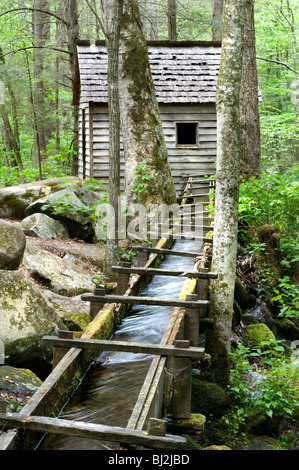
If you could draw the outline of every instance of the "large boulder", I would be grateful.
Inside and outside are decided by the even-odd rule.
[[[92,210],[80,200],[76,193],[72,189],[67,188],[37,200],[28,206],[26,210],[26,215],[30,215],[37,212],[45,213],[47,215],[54,218],[59,221],[68,228],[69,234],[71,238],[76,238],[84,240],[91,240],[95,233],[93,219],[91,218]]]
[[[38,237],[44,239],[49,239],[68,238],[69,234],[67,228],[62,224],[58,221],[42,213],[36,213],[29,216],[22,220],[20,226],[26,235]]]
[[[7,401],[7,411],[19,412],[21,408],[25,405],[28,400],[42,384],[41,379],[36,376],[32,371],[24,368],[16,368],[6,365],[0,366],[0,395]]]
[[[54,308],[45,298],[42,293],[25,275],[21,270],[15,271],[8,271],[0,270],[0,283],[1,287],[0,294],[0,339],[5,349],[5,362],[12,366],[21,367],[24,365],[31,369],[30,364],[37,363],[40,359],[45,357],[45,351],[41,348],[40,341],[43,336],[54,332],[56,328],[65,329],[65,327]]]
[[[61,258],[49,252],[37,248],[33,243],[28,242],[24,254],[23,262],[24,266],[34,279],[41,282],[51,290],[60,295],[71,297],[87,292],[92,292],[94,288],[90,274],[85,270],[80,267]]]
[[[16,225],[0,219],[0,269],[14,270],[18,268],[22,260],[24,251],[25,250],[26,240],[25,236],[21,229]]]
[[[62,296],[53,292],[46,288],[43,292],[45,296],[54,307],[65,325],[66,325],[67,329],[74,331],[84,331],[86,328],[90,320],[90,308],[89,303],[81,300],[81,296],[70,297]]]
[[[80,178],[74,177],[64,177],[60,178],[56,178],[18,185],[0,189],[0,218],[8,218],[21,219],[25,217],[25,211],[30,204],[36,200],[47,196],[68,186],[80,188],[82,187],[83,182]]]

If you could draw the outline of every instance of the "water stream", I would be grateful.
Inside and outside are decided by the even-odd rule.
[[[109,425],[126,427],[148,370],[152,356],[140,354],[113,352],[106,351],[93,364],[75,393],[58,417],[62,418]],[[160,342],[166,329],[173,307],[142,305],[133,305],[129,315],[122,322],[112,337],[113,340],[144,342],[156,344]],[[111,443],[87,439],[58,435],[47,435],[39,445],[38,450],[104,450],[115,449],[117,445]],[[186,278],[156,275],[139,295],[148,297],[177,298]],[[193,269],[195,259],[171,255],[167,255],[159,267],[167,269]],[[200,252],[201,242],[182,239],[175,242],[173,246],[173,250]]]

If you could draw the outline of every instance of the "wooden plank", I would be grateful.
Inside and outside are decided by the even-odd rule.
[[[159,449],[184,449],[186,446],[186,439],[182,437],[167,434],[164,436],[153,436],[144,432],[131,429],[84,422],[30,415],[26,416],[16,413],[0,414],[0,425],[6,428],[22,428],[22,430],[28,430],[38,432],[50,433],[67,435],[77,437],[129,444],[140,445],[148,448]]]
[[[112,266],[112,270],[117,273],[131,273],[143,275],[145,274],[152,275],[156,275],[173,276],[193,278],[200,279],[215,279],[218,277],[216,273],[208,272],[188,271],[180,270],[160,269],[150,268],[136,267],[132,266],[130,267]]]
[[[137,251],[145,251],[153,253],[158,253],[162,255],[172,255],[176,256],[189,257],[194,258],[202,254],[200,253],[184,252],[172,250],[154,248],[146,247],[140,247],[134,246],[133,249]]]
[[[177,357],[200,358],[204,356],[204,348],[193,347],[189,348],[177,348],[172,345],[153,344],[133,342],[105,340],[73,338],[72,339],[66,338],[60,338],[57,336],[44,336],[41,340],[41,344],[47,347],[72,348],[76,348],[99,351],[105,351],[128,352],[136,354],[142,353],[142,354]]]
[[[181,300],[162,298],[151,297],[129,296],[122,296],[112,295],[98,296],[86,293],[81,295],[81,299],[84,301],[94,302],[97,301],[102,301],[106,303],[121,303],[130,304],[149,305],[181,307],[194,307],[194,308],[206,305],[210,302],[204,300],[200,301],[193,302]]]

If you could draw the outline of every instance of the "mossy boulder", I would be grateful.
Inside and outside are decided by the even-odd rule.
[[[69,238],[69,233],[66,227],[58,221],[42,213],[36,213],[29,216],[22,220],[20,224],[21,229],[23,230],[25,234],[30,236],[34,236],[45,239]]]
[[[57,256],[47,251],[41,250],[31,243],[27,243],[26,249],[24,254],[23,263],[26,269],[31,275],[32,277],[41,282],[52,291],[60,295],[71,297],[87,292],[92,292],[94,287],[89,272],[80,267]]]
[[[199,413],[205,416],[212,414],[215,416],[221,416],[230,405],[231,401],[228,395],[218,384],[210,382],[203,381],[193,378],[192,381],[192,400],[191,409],[192,413]]]
[[[262,323],[257,323],[259,324],[252,324],[248,325],[245,331],[244,338],[244,342],[248,345],[253,346],[257,346],[261,344],[262,342],[267,341],[275,340],[275,337],[273,333],[266,325]]]
[[[26,240],[25,236],[20,228],[15,224],[10,223],[0,219],[0,269],[14,270],[18,268],[22,260],[26,244]]]
[[[277,329],[280,334],[286,339],[293,340],[298,340],[299,338],[299,327],[291,320],[286,318],[280,317],[282,318],[275,318],[273,319],[274,325]]]
[[[42,384],[42,380],[37,377],[33,372],[28,369],[16,368],[6,365],[2,365],[0,368],[0,396],[6,400],[7,404],[7,410],[12,411],[20,411],[20,408],[25,405],[28,400]]]
[[[199,413],[191,413],[190,417],[185,419],[178,419],[176,422],[176,426],[182,429],[184,429],[184,432],[189,433],[195,433],[197,434],[203,432],[206,421],[206,417],[203,415]]]
[[[54,307],[65,325],[69,330],[76,331],[84,331],[89,323],[90,319],[89,310],[90,310],[89,303],[81,300],[81,296],[71,297],[62,296],[55,293],[47,289],[44,290],[44,295]]]
[[[83,181],[78,177],[68,177],[54,178],[52,179],[39,181],[0,189],[0,217],[2,218],[23,219],[25,216],[25,212],[28,206],[38,199],[45,197],[68,186],[76,187],[78,188],[82,187]]]
[[[37,213],[43,213],[57,220],[67,227],[71,238],[77,238],[83,240],[91,240],[95,234],[93,219],[91,218],[92,212],[91,208],[82,202],[76,193],[76,191],[70,188],[66,188],[35,201],[27,207],[25,212],[27,216]]]
[[[6,358],[5,363],[17,367],[22,367],[25,363],[28,368],[29,364],[47,358],[47,351],[41,348],[40,340],[43,336],[54,332],[56,328],[65,329],[64,325],[53,307],[45,298],[40,290],[26,277],[22,271],[8,271],[0,270],[0,282],[1,286],[0,295],[0,339],[4,345]],[[48,350],[48,358],[51,359],[51,352]]]
[[[255,305],[256,301],[256,297],[253,295],[248,293],[246,289],[238,278],[236,276],[235,285],[235,289],[234,298],[235,300],[241,308],[242,310],[253,307]]]

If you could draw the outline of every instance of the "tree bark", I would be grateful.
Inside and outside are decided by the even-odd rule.
[[[124,7],[121,24],[120,41],[120,70],[119,81],[121,124],[125,157],[125,194],[129,202],[137,202],[142,204],[148,209],[151,204],[172,204],[176,202],[176,195],[168,161],[168,157],[154,85],[151,74],[146,41],[142,29],[138,4],[135,0],[124,0]]]
[[[75,75],[77,49],[77,42],[79,38],[79,23],[78,4],[78,0],[65,0],[64,6],[65,10],[65,17],[67,25],[68,50],[70,54],[70,66],[72,83],[74,83]],[[73,177],[78,175],[78,125],[79,107],[75,104],[73,107],[73,149],[72,172]]]
[[[34,43],[37,48],[35,49],[34,62],[34,75],[35,79],[34,84],[34,105],[37,118],[37,126],[35,134],[35,141],[33,161],[35,166],[41,165],[40,164],[39,158],[44,158],[46,151],[45,117],[45,109],[46,111],[45,100],[44,69],[44,60],[45,52],[44,47],[49,39],[50,35],[50,28],[49,15],[40,11],[33,11],[34,20],[33,24],[34,38]],[[45,11],[50,11],[50,4],[49,0],[35,0],[34,5],[35,8]]]
[[[120,120],[119,97],[119,48],[120,26],[123,0],[106,0],[105,5],[102,2],[102,8],[104,19],[104,28],[108,57],[108,97],[109,119],[109,203],[113,211],[108,220],[108,235],[106,244],[104,268],[104,274],[112,280],[116,277],[115,273],[110,268],[117,263],[119,243],[118,242],[118,220],[120,187]]]
[[[177,41],[177,37],[176,16],[176,0],[168,0],[168,9],[167,13],[168,21],[168,37],[170,41]]]
[[[223,11],[223,0],[214,0],[212,6],[212,40],[215,41],[221,41],[222,39],[222,33]]]
[[[252,176],[259,177],[260,173],[261,150],[260,141],[260,122],[259,118],[258,89],[258,81],[256,61],[255,35],[254,18],[254,0],[247,0],[244,36],[244,48],[242,70],[242,75],[240,101],[240,122],[241,166],[241,174],[248,179]]]
[[[207,352],[211,354],[213,375],[216,382],[222,385],[226,385],[229,378],[230,363],[229,358],[233,311],[234,292],[236,269],[237,236],[238,224],[238,207],[240,164],[240,93],[246,0],[225,0],[224,5],[222,49],[221,61],[216,94],[217,122],[217,157],[216,176],[215,209],[212,270],[218,274],[218,279],[211,281],[210,304],[210,317],[214,320],[213,329],[207,335],[206,346]]]

